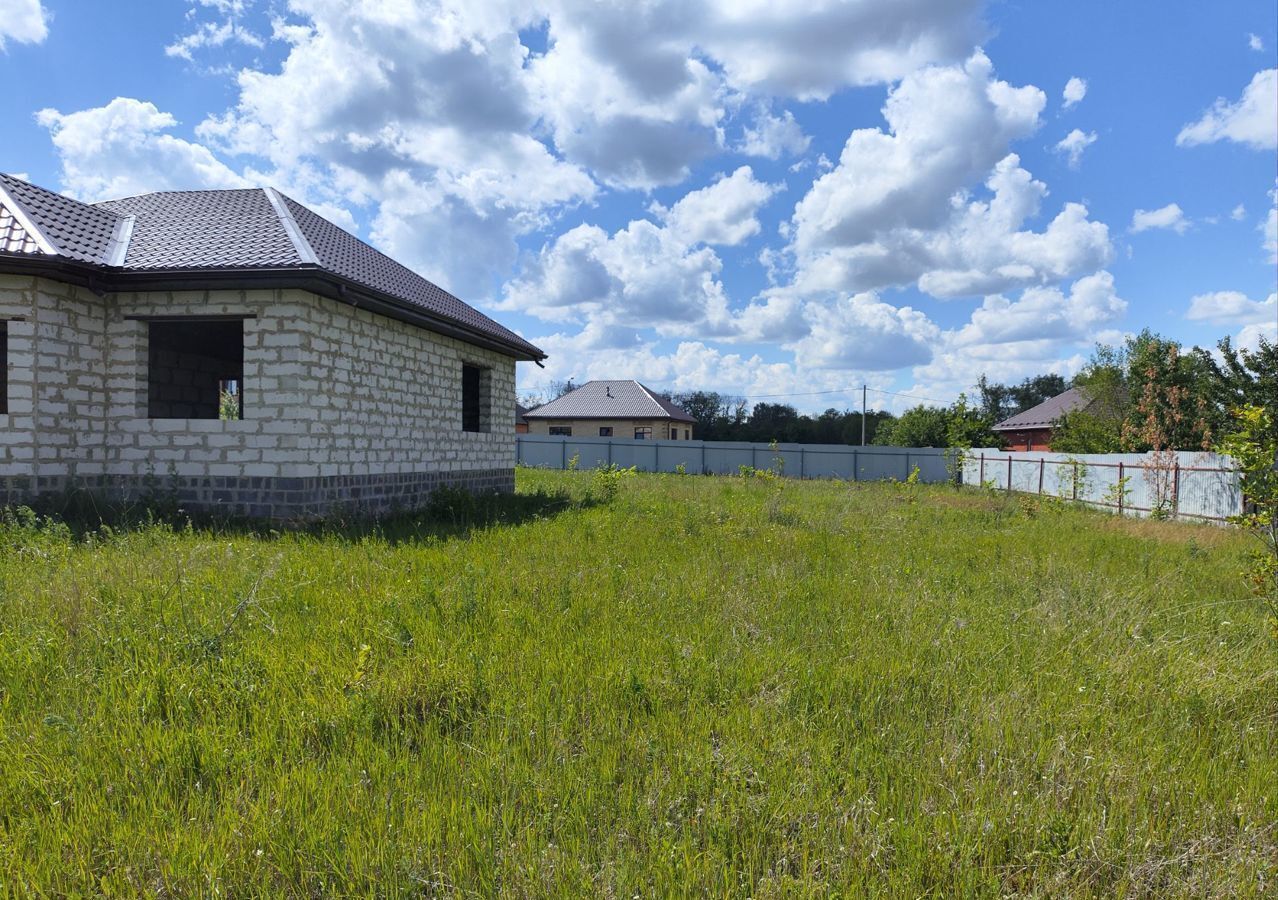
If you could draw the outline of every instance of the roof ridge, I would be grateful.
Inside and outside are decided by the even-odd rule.
[[[648,397],[650,401],[656,405],[661,412],[668,414],[669,412],[664,406],[651,389],[637,380],[632,380]]]
[[[273,187],[266,187],[261,189],[267,197],[273,209],[279,218],[282,226],[290,239],[301,261],[308,264],[319,265],[319,260],[310,243],[288,207],[283,194]]]

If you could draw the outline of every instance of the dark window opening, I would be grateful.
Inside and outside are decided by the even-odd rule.
[[[491,374],[489,369],[463,363],[462,370],[462,430],[468,432],[487,432],[491,430],[491,405],[490,394]]]
[[[599,429],[599,436],[604,437],[609,437],[613,436],[613,428],[610,426],[601,426]]]
[[[652,427],[636,427],[634,433],[634,438],[637,440],[647,440],[651,439],[652,433]]]
[[[572,436],[572,428],[569,426],[549,426],[548,433],[552,436]]]
[[[685,429],[684,432],[684,438],[685,440],[689,440],[691,439],[690,435],[691,433],[689,429]]]
[[[8,325],[7,321],[0,320],[0,415],[8,415]]]
[[[220,419],[241,419],[243,415],[243,375],[244,337],[242,320],[179,320],[148,322],[148,417],[153,418]]]

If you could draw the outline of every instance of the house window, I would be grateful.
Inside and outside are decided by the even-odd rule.
[[[467,364],[462,365],[462,429],[468,432],[487,432],[491,430],[491,369]]]
[[[600,426],[599,429],[599,436],[604,437],[609,437],[613,436],[613,428],[610,426]]]
[[[243,417],[244,332],[243,320],[216,320],[179,319],[148,321],[148,417],[154,418],[207,419],[239,419]]]
[[[552,436],[572,436],[572,428],[569,426],[549,426],[548,432]]]
[[[685,428],[684,433],[684,440],[690,440],[690,430]]]
[[[0,415],[6,415],[8,411],[8,322],[0,319]]]
[[[634,431],[634,439],[639,440],[650,440],[652,435],[652,427],[636,427]]]

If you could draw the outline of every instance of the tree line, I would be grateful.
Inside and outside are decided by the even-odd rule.
[[[898,415],[882,410],[867,410],[864,427],[867,444],[915,447],[999,447],[1003,441],[992,426],[1075,386],[1091,400],[1087,408],[1065,415],[1052,435],[1052,450],[1073,453],[1136,452],[1167,449],[1200,450],[1210,449],[1228,429],[1231,411],[1247,405],[1278,412],[1278,345],[1261,337],[1257,350],[1235,348],[1228,337],[1218,342],[1215,354],[1198,347],[1187,348],[1148,329],[1118,345],[1098,345],[1081,371],[1072,380],[1051,372],[1010,384],[992,382],[982,375],[971,398],[964,394],[948,406],[918,405]],[[696,420],[696,436],[705,440],[860,445],[862,437],[862,412],[830,408],[818,414],[802,414],[791,404],[762,402],[751,405],[742,396],[699,390],[665,394]],[[550,385],[549,400],[577,386],[571,380]]]

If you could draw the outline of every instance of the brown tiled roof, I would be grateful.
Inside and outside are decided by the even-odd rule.
[[[1091,405],[1091,400],[1080,388],[1072,388],[991,427],[996,431],[1013,431],[1053,427],[1065,414],[1085,409]]]
[[[120,218],[111,211],[80,202],[0,172],[0,187],[26,215],[42,236],[52,244],[59,254],[78,261],[105,264],[109,260]]]
[[[362,305],[471,342],[490,346],[521,359],[537,360],[546,356],[538,348],[464,302],[295,201],[270,189],[248,189],[160,192],[87,205],[0,172],[0,208],[11,212],[7,220],[0,218],[0,270],[14,260],[43,261],[69,275],[77,272],[99,289],[110,290],[116,285],[136,288],[141,277],[157,291],[165,286],[189,288],[262,284],[293,285],[348,300],[351,292],[367,297]],[[23,216],[37,234],[29,234]],[[65,259],[78,265],[60,266]]]
[[[690,423],[696,420],[679,407],[636,381],[630,380],[601,380],[589,382],[564,395],[525,414],[528,419],[585,419],[589,418],[644,419],[669,419]]]
[[[138,270],[300,266],[304,263],[265,191],[258,189],[159,192],[118,200],[104,201],[96,206],[122,216],[134,216],[134,222],[123,267]]]

